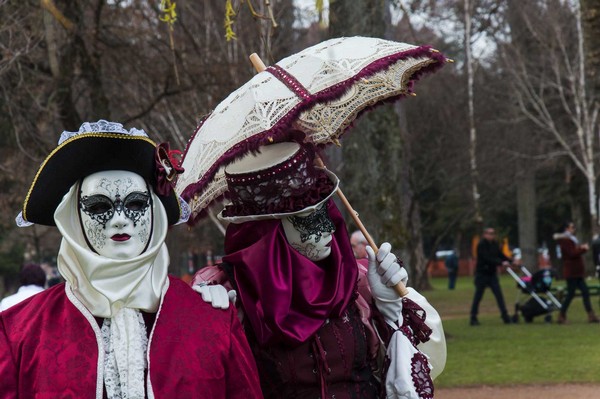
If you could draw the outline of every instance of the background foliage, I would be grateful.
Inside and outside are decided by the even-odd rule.
[[[340,175],[346,193],[378,241],[390,241],[410,267],[412,285],[428,287],[427,260],[439,249],[459,248],[463,257],[470,257],[471,238],[485,225],[495,226],[514,244],[534,252],[540,246],[554,247],[550,236],[564,219],[571,218],[584,228],[582,239],[589,239],[595,222],[590,212],[597,205],[589,195],[589,178],[576,164],[574,156],[585,161],[574,114],[577,109],[587,109],[591,118],[598,109],[598,47],[593,45],[599,25],[599,1],[536,0],[470,1],[471,37],[465,37],[465,0],[338,0],[327,2],[271,0],[275,28],[264,1],[231,1],[235,14],[232,27],[238,40],[226,41],[224,23],[226,1],[176,0],[177,19],[173,26],[174,52],[170,49],[169,26],[160,20],[159,1],[0,0],[0,209],[0,272],[10,284],[21,262],[51,260],[61,240],[55,229],[40,227],[17,229],[13,223],[38,165],[54,147],[62,130],[77,130],[82,121],[106,119],[145,129],[156,141],[169,141],[172,147],[183,149],[199,120],[254,74],[246,55],[257,51],[268,64],[329,37],[361,34],[433,46],[457,61],[417,84],[417,96],[366,114],[344,138],[342,149],[328,154],[329,161]],[[222,254],[222,235],[209,219],[192,229],[183,226],[173,229],[168,239],[174,273],[182,274],[206,263],[206,253]],[[465,39],[473,45],[474,122],[478,140],[475,150],[482,222],[475,220],[469,153],[469,134]],[[565,143],[561,144],[531,117],[535,104],[528,101],[521,82],[523,76],[543,98]],[[598,123],[591,124],[591,163],[598,169]],[[580,65],[586,70],[585,99],[573,80]],[[581,5],[583,33],[577,30],[577,17]],[[584,38],[584,58],[577,50],[578,38]]]

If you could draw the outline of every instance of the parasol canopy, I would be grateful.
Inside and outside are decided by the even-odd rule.
[[[302,139],[317,145],[337,143],[339,138],[362,111],[369,107],[410,94],[414,83],[423,73],[430,72],[444,65],[445,59],[442,54],[428,46],[419,46],[369,37],[348,37],[328,40],[286,58],[256,75],[221,102],[210,115],[201,122],[188,143],[182,162],[185,172],[179,176],[176,189],[190,204],[193,212],[190,222],[194,222],[204,215],[211,204],[226,195],[227,190],[224,169],[229,163],[264,144],[299,139],[293,134],[303,133]]]

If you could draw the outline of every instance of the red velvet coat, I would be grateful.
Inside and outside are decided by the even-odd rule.
[[[25,398],[103,398],[102,366],[97,361],[100,345],[98,324],[92,315],[60,284],[0,313],[0,399]],[[240,398],[262,398],[255,363],[235,312],[214,309],[182,281],[169,277],[170,284],[157,315],[149,342],[149,378],[155,398]]]

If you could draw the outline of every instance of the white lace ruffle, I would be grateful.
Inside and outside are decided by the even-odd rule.
[[[192,214],[192,210],[189,204],[180,196],[178,196],[178,200],[180,209],[180,217],[178,221],[175,225],[180,225],[178,224],[186,223],[191,216]]]
[[[108,399],[145,399],[145,388],[144,373],[147,368],[147,354],[148,340],[144,320],[139,310],[124,308],[112,318],[105,318],[101,331],[105,355],[104,360],[104,381]]]
[[[35,224],[28,221],[26,221],[23,217],[23,216],[22,212],[19,212],[19,213],[15,219],[16,225],[19,227],[28,227],[33,225]]]
[[[111,122],[104,120],[100,120],[96,122],[86,122],[81,125],[78,132],[63,131],[58,142],[59,145],[65,141],[77,135],[85,133],[102,132],[108,132],[124,134],[134,136],[138,136],[149,137],[144,130],[133,128],[128,131],[123,126],[121,123]]]

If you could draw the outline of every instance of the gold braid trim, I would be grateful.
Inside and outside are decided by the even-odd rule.
[[[113,133],[104,133],[91,132],[87,133],[81,133],[66,140],[53,150],[47,157],[41,165],[37,172],[26,196],[23,207],[22,213],[23,219],[27,221],[26,211],[27,205],[34,187],[42,171],[53,155],[70,143],[83,138],[88,138],[92,137],[103,138],[133,140],[142,140],[147,142],[156,147],[156,143],[147,137]]]

